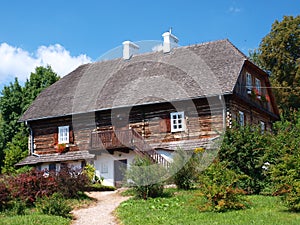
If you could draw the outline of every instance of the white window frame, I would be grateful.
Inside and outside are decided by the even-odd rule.
[[[251,90],[252,88],[252,75],[250,73],[246,73],[246,86],[247,90]]]
[[[185,129],[185,121],[184,112],[172,112],[174,113],[170,113],[171,127],[171,132],[177,132],[184,131]]]
[[[255,86],[257,91],[260,96],[261,94],[261,83],[260,79],[256,78],[255,79]]]
[[[69,142],[69,126],[59,126],[58,129],[58,144],[68,144]]]
[[[261,134],[262,133],[264,133],[266,129],[266,123],[264,121],[260,121]]]
[[[238,121],[240,126],[244,126],[245,124],[245,119],[244,112],[240,111],[239,110],[238,117]]]

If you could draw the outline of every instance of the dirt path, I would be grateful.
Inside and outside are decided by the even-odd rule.
[[[80,209],[72,211],[73,215],[74,215],[75,219],[71,225],[117,225],[116,219],[112,213],[118,207],[120,203],[128,199],[130,197],[124,197],[120,195],[120,191],[116,191],[100,192],[94,192],[86,193],[91,197],[97,199],[97,203],[87,208]]]

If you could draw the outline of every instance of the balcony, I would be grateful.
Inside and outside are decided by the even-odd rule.
[[[99,131],[91,133],[91,140],[90,144],[92,150],[98,150],[98,149],[102,150],[106,149],[107,150],[113,149],[128,148],[133,150],[139,155],[148,157],[153,163],[157,163],[169,168],[169,162],[146,143],[142,136],[133,129],[127,130],[119,130]]]
[[[112,131],[114,130],[110,130],[106,131],[102,131],[92,132],[91,135],[91,149],[108,149],[127,148],[132,148],[133,146],[133,131],[131,130],[118,130]]]

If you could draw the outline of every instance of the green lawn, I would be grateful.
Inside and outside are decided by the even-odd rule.
[[[218,225],[246,225],[250,224],[261,225],[288,225],[286,224],[296,225],[300,225],[300,214],[288,212],[286,207],[283,205],[278,197],[260,196],[248,196],[248,198],[251,203],[251,207],[245,210],[225,212],[225,213],[204,212],[200,212],[197,207],[200,202],[196,196],[195,198],[195,191],[180,191],[175,196],[171,197],[143,200],[139,200],[131,199],[122,203],[120,207],[117,210],[117,215],[124,225],[133,225],[137,224],[150,225],[167,225],[171,224],[178,225],[199,225],[203,224]]]
[[[33,214],[21,216],[0,216],[0,225],[68,225],[72,222],[70,221],[72,220],[64,218],[56,216],[42,215],[41,214],[33,213]]]

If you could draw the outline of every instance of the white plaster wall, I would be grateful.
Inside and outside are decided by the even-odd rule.
[[[98,177],[102,177],[104,178],[103,183],[104,185],[113,186],[114,186],[114,161],[117,160],[122,160],[127,159],[127,168],[129,168],[136,155],[133,151],[131,151],[128,153],[126,153],[115,151],[113,155],[108,153],[102,153],[101,155],[97,156],[94,162],[94,165],[96,169],[96,174]],[[102,164],[106,164],[108,169],[107,172],[108,173],[101,173],[101,170]]]

